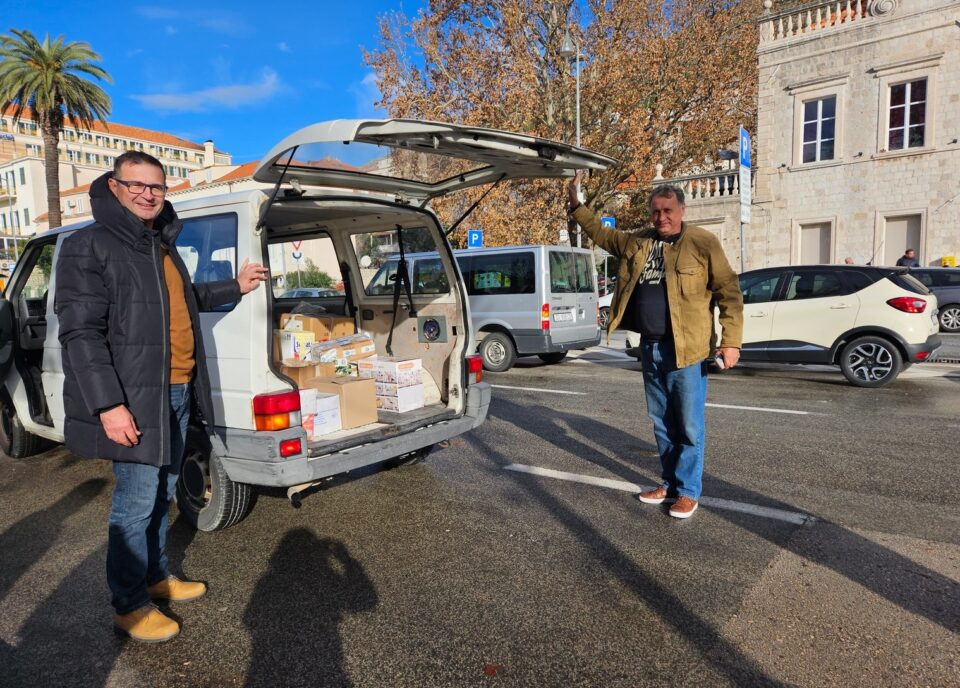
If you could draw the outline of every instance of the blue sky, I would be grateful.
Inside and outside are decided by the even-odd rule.
[[[258,159],[279,139],[300,127],[326,119],[383,116],[374,106],[379,97],[371,72],[363,63],[362,48],[373,49],[378,41],[377,17],[398,9],[412,15],[424,4],[419,0],[350,0],[335,2],[191,2],[142,3],[125,1],[74,3],[46,0],[0,0],[0,32],[7,34],[10,28],[29,29],[42,40],[45,34],[88,43],[103,57],[101,65],[112,75],[115,83],[103,85],[112,100],[111,121],[168,132],[198,142],[213,138],[217,148],[233,154],[235,164]]]

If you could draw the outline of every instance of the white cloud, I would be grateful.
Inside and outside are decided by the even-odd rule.
[[[204,112],[220,109],[232,109],[268,100],[278,93],[281,88],[281,81],[274,70],[266,68],[258,81],[247,84],[235,84],[208,88],[190,92],[174,92],[136,95],[130,96],[145,107],[168,112]]]
[[[279,51],[286,53],[292,53],[292,50],[286,42],[281,42],[276,45]]]
[[[355,116],[359,118],[381,118],[386,117],[386,110],[376,107],[376,103],[380,100],[382,96],[377,86],[375,73],[369,71],[361,81],[352,83],[348,89],[355,99]]]
[[[177,33],[178,32],[176,28],[171,25],[166,25],[164,31],[169,35],[173,35]]]
[[[212,31],[232,36],[240,36],[249,34],[252,30],[250,25],[236,14],[228,12],[215,12],[199,10],[191,11],[183,11],[160,6],[146,6],[138,6],[135,11],[141,16],[147,19],[158,20],[166,20],[179,19],[192,25],[196,24]]]

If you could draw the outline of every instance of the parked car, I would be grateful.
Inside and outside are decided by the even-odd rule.
[[[941,331],[951,333],[960,331],[960,268],[911,268],[910,273],[925,285],[937,298],[939,306],[939,321]]]
[[[476,349],[482,357],[484,369],[495,372],[504,372],[510,369],[518,357],[536,355],[546,363],[560,363],[569,351],[596,346],[600,341],[598,298],[594,276],[592,251],[582,248],[548,245],[529,245],[455,250],[454,254],[466,286]],[[405,255],[413,294],[441,294],[449,292],[450,287],[437,254],[420,252]],[[399,257],[394,254],[384,263],[366,286],[367,294],[394,294]]]
[[[303,241],[334,254],[346,291],[339,314],[351,317],[355,328],[371,335],[378,353],[421,359],[425,406],[409,413],[376,411],[377,422],[309,438],[302,426],[300,394],[296,382],[281,371],[272,354],[272,333],[296,303],[275,298],[272,289],[259,289],[238,302],[199,315],[215,411],[212,434],[191,426],[176,493],[180,513],[202,530],[215,530],[236,524],[255,504],[255,486],[284,487],[291,500],[322,479],[377,463],[418,460],[435,445],[481,425],[490,404],[490,386],[482,381],[481,357],[471,355],[474,344],[465,285],[438,217],[426,206],[431,198],[504,179],[568,176],[572,169],[604,169],[612,159],[565,144],[508,132],[431,122],[395,120],[340,120],[312,125],[288,136],[267,153],[254,172],[254,178],[273,187],[187,200],[176,206],[183,225],[175,244],[194,283],[233,277],[245,259],[282,273],[282,259]],[[17,459],[41,450],[43,440],[64,442],[63,363],[55,311],[56,267],[62,240],[90,225],[82,222],[37,235],[26,244],[0,306],[0,450]],[[450,288],[446,293],[408,293],[403,299],[365,291],[357,248],[384,237],[431,249]],[[341,154],[347,144],[353,161],[366,150],[373,165],[346,170],[323,162]]]
[[[296,298],[316,298],[343,297],[345,293],[329,288],[298,288],[294,289],[290,289],[280,294],[277,298],[281,299]]]
[[[937,298],[906,269],[858,266],[811,265],[760,269],[741,274],[739,278],[744,298],[744,337],[740,360],[838,365],[850,383],[860,387],[877,387],[891,383],[906,365],[927,360],[942,343],[938,333]]]

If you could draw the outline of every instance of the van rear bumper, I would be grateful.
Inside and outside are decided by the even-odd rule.
[[[318,480],[369,465],[379,463],[460,435],[481,425],[486,418],[491,398],[491,386],[482,382],[469,386],[465,412],[462,416],[425,425],[414,430],[378,441],[315,457],[303,456],[280,460],[278,453],[270,452],[262,459],[239,458],[221,455],[221,462],[231,481],[264,486],[288,487]],[[250,432],[250,436],[266,434]]]
[[[538,332],[534,334],[522,334],[516,331],[513,332],[518,355],[532,355],[544,353],[552,353],[572,350],[585,349],[600,344],[601,336],[599,329],[596,336],[588,339],[569,341],[555,342],[550,334],[544,335]]]

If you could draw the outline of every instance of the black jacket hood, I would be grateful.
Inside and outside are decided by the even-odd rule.
[[[163,244],[171,247],[183,226],[169,200],[164,200],[163,207],[155,221],[152,229],[146,227],[141,220],[121,204],[108,185],[108,180],[114,176],[112,171],[102,175],[93,182],[89,191],[93,218],[99,224],[109,229],[124,241],[139,250],[148,252],[152,245],[154,237],[159,235]]]

